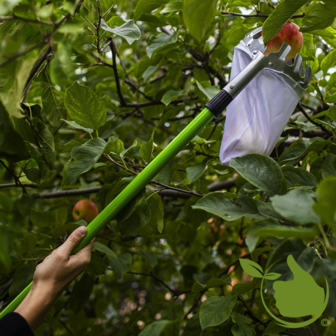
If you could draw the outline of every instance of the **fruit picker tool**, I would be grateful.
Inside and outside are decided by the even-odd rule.
[[[266,49],[261,38],[261,28],[247,35],[244,39],[252,52],[253,58],[243,71],[242,71],[213,98],[205,105],[206,107],[174,140],[118,195],[87,227],[87,234],[73,252],[74,254],[86,246],[143,188],[183,149],[214,117],[219,117],[224,110],[254,78],[262,69],[272,69],[276,71],[282,72],[290,78],[295,85],[302,87],[307,87],[310,80],[311,69],[306,65],[305,75],[301,78],[300,71],[302,57],[297,55],[293,65],[288,65],[285,61],[286,56],[292,48],[285,42],[277,53],[270,53],[267,57],[263,54]],[[0,318],[15,310],[28,293],[31,287],[31,282],[0,314]]]

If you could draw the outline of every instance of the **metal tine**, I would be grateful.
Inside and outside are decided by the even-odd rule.
[[[310,83],[311,76],[312,70],[310,66],[309,66],[307,62],[306,61],[305,69],[304,82],[306,86],[307,84],[307,87]]]
[[[283,44],[280,49],[280,50],[275,54],[280,55],[279,58],[279,59],[285,61],[286,56],[288,55],[291,49],[291,48],[286,42],[284,43]]]
[[[302,59],[301,55],[297,54],[295,59],[294,64],[292,67],[294,72],[298,75],[300,76],[300,73],[299,72],[302,61]]]

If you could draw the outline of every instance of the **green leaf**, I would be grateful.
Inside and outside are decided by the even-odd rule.
[[[276,212],[288,220],[301,225],[312,224],[318,224],[320,221],[319,217],[315,214],[311,207],[314,203],[313,194],[305,190],[299,189],[295,189],[290,191],[286,194],[281,196],[277,195],[271,198],[272,205]]]
[[[315,213],[321,218],[323,222],[327,224],[331,227],[333,227],[335,223],[336,203],[335,193],[336,183],[336,177],[330,177],[321,181],[318,186],[316,192],[317,203],[312,206]]]
[[[151,43],[147,48],[147,54],[149,58],[151,58],[154,52],[168,45],[173,44],[177,42],[177,38],[178,36],[176,32],[175,31],[172,35],[168,35],[164,33],[161,33],[155,36],[151,39]],[[145,75],[146,74],[142,75],[145,76]]]
[[[195,181],[200,178],[203,174],[206,168],[207,162],[207,160],[205,160],[195,166],[189,167],[188,166],[186,170],[187,172],[187,177],[189,180],[189,184],[193,183]]]
[[[208,327],[214,326],[218,326],[224,322],[231,316],[232,310],[235,305],[236,301],[236,297],[231,295],[223,297],[213,296],[204,301],[201,306],[199,316],[200,314],[200,321],[202,329],[203,330]]]
[[[51,126],[55,127],[59,127],[62,123],[62,119],[65,118],[66,114],[66,110],[59,100],[58,93],[54,88],[53,86],[48,86],[43,90],[42,95],[42,101],[43,111],[45,114],[47,119]]]
[[[275,161],[268,157],[264,155],[258,154],[250,154],[244,156],[240,158],[233,158],[230,162],[230,166],[236,170],[240,175],[253,185],[265,192],[268,196],[272,196],[275,194],[279,194],[283,193],[286,189],[286,183],[282,172],[280,167]]]
[[[263,32],[262,30],[265,45],[280,32],[282,28],[289,19],[303,6],[309,1],[305,0],[298,0],[294,1],[290,0],[282,0],[276,7],[272,12],[263,25]]]
[[[281,154],[278,161],[280,166],[285,164],[289,165],[293,165],[300,161],[300,159],[312,151],[317,151],[321,150],[330,143],[329,141],[318,137],[308,140],[299,139],[293,143],[290,147]]]
[[[120,279],[122,274],[128,272],[132,263],[132,256],[128,253],[123,253],[125,254],[118,255],[117,258],[108,255],[108,258],[110,266],[112,270],[118,279]]]
[[[217,86],[203,87],[197,80],[196,82],[197,86],[202,93],[210,100],[216,96],[220,91]]]
[[[105,148],[104,152],[110,154],[108,153],[114,152],[112,153],[120,154],[125,150],[124,148],[124,144],[119,138],[115,138],[111,137],[112,138],[109,138],[108,142]]]
[[[176,90],[170,90],[166,92],[162,98],[161,101],[167,106],[174,100],[180,97],[185,95],[186,94],[184,90],[174,91]]]
[[[186,27],[189,31],[192,36],[200,43],[202,41],[214,18],[216,9],[217,1],[215,0],[183,0],[183,19]]]
[[[40,138],[40,143],[44,146],[48,146],[51,151],[55,151],[55,147],[54,138],[47,126],[43,123],[39,122],[37,124],[38,137]]]
[[[20,110],[20,105],[22,97],[22,93],[31,70],[36,60],[32,53],[28,53],[32,56],[27,56],[16,59],[13,60],[4,66],[0,67],[0,99],[2,103],[9,115],[14,116],[18,118],[22,118],[23,116]]]
[[[11,197],[1,192],[0,193],[0,210],[3,210],[8,213],[12,211],[13,206],[13,202]]]
[[[75,284],[73,289],[70,295],[69,301],[69,305],[70,309],[74,311],[76,314],[80,312],[84,308],[88,301],[90,296],[93,289],[95,277],[94,276],[89,274],[85,273],[77,283]]]
[[[251,319],[243,315],[236,312],[232,312],[231,317],[232,317],[232,321],[235,323],[244,324],[249,324],[253,321]]]
[[[193,315],[191,319],[189,319],[184,329],[182,336],[201,336],[202,334],[202,328],[200,323],[199,314],[197,313]]]
[[[242,199],[236,199],[232,200],[228,198],[222,193],[210,193],[199,200],[196,204],[191,207],[194,209],[198,209],[206,211],[210,213],[218,216],[224,219],[224,220],[233,221],[238,219],[253,211],[257,210],[249,204],[245,203]]]
[[[181,0],[170,0],[169,2],[160,13],[163,15],[168,14],[179,11],[182,11],[183,7],[183,1]]]
[[[330,7],[326,4],[320,3],[314,3],[309,6],[302,21],[303,26],[300,30],[303,32],[310,32],[314,30],[324,29],[332,25],[335,19],[336,15],[336,11],[334,8]]]
[[[36,263],[30,263],[28,264],[22,265],[17,268],[16,269],[14,274],[12,283],[9,289],[9,295],[11,299],[14,299],[16,295],[17,295],[30,283],[33,278],[34,272],[36,267]]]
[[[309,172],[301,168],[296,168],[292,166],[285,166],[281,168],[287,183],[287,187],[292,187],[290,186],[297,185],[315,187],[317,184],[317,180],[315,176]]]
[[[246,238],[246,243],[250,252],[253,252],[256,246],[258,246],[261,242],[269,237],[285,238],[290,237],[299,237],[303,239],[312,240],[315,238],[318,233],[317,228],[295,228],[282,225],[277,221],[273,219],[265,219],[254,223],[247,233]]]
[[[140,39],[141,37],[141,32],[139,28],[134,22],[135,21],[131,20],[128,21],[120,27],[110,28],[102,18],[101,21],[101,28],[107,31],[111,32],[124,38],[130,45],[135,41]]]
[[[40,170],[36,168],[31,168],[29,169],[25,169],[24,172],[27,178],[31,181],[39,185],[41,180],[42,176],[41,170]]]
[[[8,115],[5,110],[1,102],[0,103],[0,158],[2,157],[6,158],[9,162],[15,162],[28,159],[30,156],[24,142],[21,137],[14,129]]]
[[[4,0],[0,2],[0,15],[5,15],[9,13],[15,6],[21,2],[21,0]]]
[[[84,127],[80,125],[74,121],[72,121],[61,119],[69,125],[73,127],[73,128],[80,129],[81,129],[89,133],[93,133],[94,130],[93,129]]]
[[[92,128],[97,130],[105,124],[107,115],[106,113],[106,109],[103,102],[95,92],[89,88],[85,86],[80,85],[75,81],[74,84],[67,89],[65,93],[65,106],[70,116],[75,122],[84,127],[88,128]]]
[[[137,21],[141,16],[143,14],[148,14],[155,9],[156,9],[162,5],[167,3],[169,1],[167,0],[139,0],[135,8],[134,12],[134,16]]]
[[[254,278],[251,282],[247,283],[238,283],[232,287],[232,295],[241,295],[246,293],[255,288],[259,288],[260,287],[261,279],[259,278]]]
[[[151,195],[150,195],[148,199],[147,198],[147,203],[151,212],[151,220],[155,219],[159,233],[162,233],[164,226],[164,207],[160,196],[156,193]]]
[[[78,177],[82,174],[90,170],[98,160],[104,151],[106,143],[103,139],[99,138],[94,138],[82,145],[77,147],[74,147],[71,154],[72,158],[64,167],[63,174],[63,178],[62,185],[69,185],[75,183]]]
[[[256,278],[263,278],[263,271],[261,267],[256,263],[250,260],[240,258],[239,261],[241,266],[246,273]]]
[[[282,274],[276,273],[268,273],[267,275],[266,273],[265,279],[270,280],[274,280],[278,279],[281,275]]]
[[[156,321],[147,326],[139,335],[140,336],[160,336],[162,332],[169,323],[171,323],[171,321],[167,320],[158,320],[160,321]]]
[[[151,160],[152,155],[153,151],[154,137],[154,133],[152,133],[151,137],[146,143],[141,146],[140,150],[140,154],[143,160],[148,164]]]
[[[332,176],[336,176],[336,155],[329,153],[326,158],[323,162],[322,166],[322,170],[321,170],[323,178],[331,177]]]
[[[325,58],[324,57],[321,63],[321,67],[322,71],[326,74],[327,73],[329,69],[333,68],[336,64],[336,50],[332,50]]]
[[[277,335],[281,332],[285,331],[286,329],[286,328],[281,326],[275,321],[271,321],[267,326],[265,330],[263,332],[262,336],[270,336]]]
[[[245,324],[234,324],[232,328],[231,329],[232,334],[235,336],[253,336],[255,335],[255,331],[254,329],[250,327]]]
[[[139,250],[140,253],[148,263],[150,266],[150,267],[154,268],[157,264],[158,263],[156,254],[151,251],[142,249]]]
[[[103,244],[99,242],[95,242],[94,244],[94,248],[98,251],[99,251],[107,255],[108,256],[112,257],[117,258],[117,256],[115,252],[110,249],[110,248]]]

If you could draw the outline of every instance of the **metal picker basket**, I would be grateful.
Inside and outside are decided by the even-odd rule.
[[[275,146],[291,115],[310,82],[311,69],[306,62],[304,77],[302,76],[303,68],[301,64],[302,58],[298,53],[294,61],[285,63],[285,59],[290,50],[288,45],[284,44],[278,53],[271,53],[267,58],[267,64],[237,96],[227,108],[225,128],[220,154],[220,158],[223,164],[228,165],[231,158],[253,153],[269,155]],[[251,63],[259,52],[264,52],[265,48],[261,34],[262,28],[257,29],[246,35],[244,39],[235,47],[232,65],[231,78],[235,78],[239,74]]]

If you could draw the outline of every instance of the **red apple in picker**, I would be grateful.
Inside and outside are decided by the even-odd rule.
[[[78,201],[74,207],[72,212],[73,218],[77,221],[82,219],[89,223],[97,216],[99,212],[97,207],[94,202],[88,199],[84,199],[79,201]]]
[[[287,22],[279,33],[272,39],[267,43],[267,48],[265,52],[265,56],[272,52],[278,52],[280,48],[284,42],[288,43],[291,47],[291,51],[289,53],[286,58],[286,62],[294,58],[295,58],[296,54],[300,52],[302,48],[303,44],[303,34],[299,31],[299,27],[295,24],[290,22]]]

